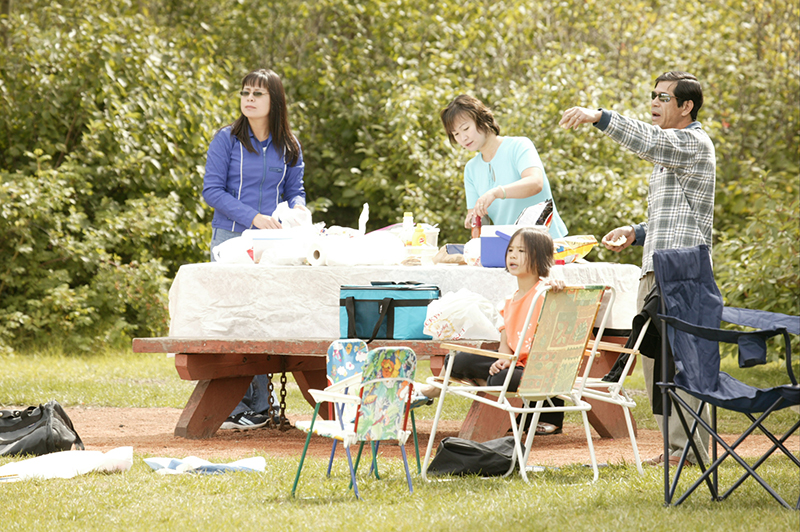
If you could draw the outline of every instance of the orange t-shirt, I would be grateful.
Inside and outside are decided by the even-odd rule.
[[[504,319],[504,325],[500,327],[500,331],[506,329],[506,337],[509,349],[514,353],[518,344],[526,316],[535,295],[542,283],[541,278],[521,299],[515,300],[514,298],[517,294],[506,300],[504,308],[501,314]],[[516,365],[518,367],[525,367],[532,342],[533,336],[540,312],[543,304],[544,298],[540,298],[534,310],[521,352]]]

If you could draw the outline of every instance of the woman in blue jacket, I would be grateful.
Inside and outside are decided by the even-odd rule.
[[[240,103],[241,115],[234,123],[219,130],[208,148],[203,196],[208,205],[214,208],[211,248],[251,228],[268,229],[281,228],[280,222],[271,216],[279,203],[286,200],[291,208],[305,209],[305,193],[303,183],[304,164],[300,145],[292,133],[288,117],[285,93],[280,77],[271,70],[261,69],[249,73],[243,78]]]
[[[241,116],[232,124],[224,127],[217,132],[208,149],[203,191],[204,200],[215,210],[212,222],[211,260],[214,261],[213,248],[227,240],[241,235],[246,228],[276,229],[282,226],[272,215],[280,202],[287,201],[291,208],[305,209],[305,193],[303,183],[304,166],[300,144],[292,133],[289,122],[284,88],[278,74],[265,68],[248,73],[243,79],[240,94]],[[279,423],[277,400],[273,391],[273,409],[270,413],[269,396],[269,378],[265,375],[255,376],[242,400],[222,425],[223,429],[245,430],[265,426],[270,418]]]

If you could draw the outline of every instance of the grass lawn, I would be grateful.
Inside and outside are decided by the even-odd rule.
[[[365,500],[359,503],[347,489],[348,477],[343,460],[337,460],[332,478],[325,479],[326,460],[309,459],[304,469],[296,500],[289,496],[299,457],[276,459],[264,453],[267,463],[266,475],[237,473],[214,476],[162,476],[154,474],[138,454],[134,454],[134,467],[125,474],[92,474],[68,480],[27,481],[0,485],[3,504],[2,530],[247,530],[261,527],[279,530],[610,530],[737,530],[800,531],[800,512],[784,510],[753,481],[748,481],[727,501],[713,504],[703,490],[679,508],[663,508],[663,471],[649,467],[641,477],[632,466],[602,467],[599,481],[593,485],[587,468],[574,466],[535,475],[529,485],[517,477],[506,479],[463,478],[427,484],[414,475],[414,494],[408,493],[400,460],[382,459],[382,480],[371,479],[363,472],[359,485]],[[51,352],[0,357],[0,406],[40,404],[52,398],[67,406],[78,405],[133,407],[183,407],[194,385],[178,379],[171,359],[158,355],[123,352],[80,357]],[[784,496],[797,493],[800,477],[786,459],[776,459],[759,469]],[[639,373],[629,381],[641,398],[635,415],[641,427],[655,428]],[[750,381],[760,385],[777,380],[782,368],[772,365],[746,371]],[[295,386],[290,386],[288,404],[294,413],[311,413]],[[448,419],[462,418],[469,405],[448,399],[445,415]],[[738,468],[728,467],[723,473],[722,484],[738,476]],[[798,415],[785,409],[778,424],[787,424]],[[426,362],[420,363],[418,381],[430,373]],[[420,409],[420,417],[433,416],[433,409]],[[740,376],[732,360],[725,369]],[[17,459],[0,458],[0,466]]]

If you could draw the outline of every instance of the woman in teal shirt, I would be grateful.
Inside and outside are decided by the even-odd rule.
[[[464,181],[468,211],[463,225],[468,228],[472,227],[474,216],[487,217],[496,225],[513,225],[525,208],[553,199],[549,183],[540,158],[531,140],[525,137],[499,137],[499,127],[490,109],[474,97],[467,95],[458,95],[441,113],[442,121],[451,143],[479,153],[465,165]],[[553,215],[549,230],[553,238],[565,237],[568,232],[553,202]]]

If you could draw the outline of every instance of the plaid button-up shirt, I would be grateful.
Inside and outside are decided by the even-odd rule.
[[[714,145],[699,122],[695,121],[683,129],[665,129],[633,119],[626,118],[613,111],[602,110],[603,116],[595,125],[608,136],[640,157],[655,164],[649,181],[648,206],[648,221],[635,226],[638,244],[642,244],[640,236],[645,235],[641,276],[653,270],[653,252],[658,249],[686,248],[706,243],[711,250],[715,186],[716,161]]]

